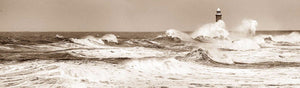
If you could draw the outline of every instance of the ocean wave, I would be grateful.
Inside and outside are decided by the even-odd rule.
[[[257,68],[261,68],[280,67],[289,67],[300,66],[300,61],[296,58],[298,57],[297,52],[289,53],[277,53],[269,51],[254,51],[236,52],[226,53],[218,51],[208,50],[200,48],[190,52],[183,56],[177,56],[176,59],[180,61],[191,62],[199,64],[207,65],[212,66],[228,67]]]
[[[116,35],[112,34],[106,34],[100,38],[102,39],[102,40],[107,42],[110,43],[118,43],[118,39]]]
[[[14,49],[14,48],[6,46],[0,46],[0,51],[1,49],[6,50],[10,50]]]
[[[165,37],[159,37],[161,38],[149,39],[132,39],[124,42],[124,46],[125,45],[129,47],[136,47],[136,46],[148,48],[161,49],[167,50],[182,51],[189,51],[194,48],[198,46],[194,45],[195,44],[198,42],[177,42],[172,39],[173,38]]]
[[[113,47],[109,48],[93,49],[78,49],[66,51],[67,52],[72,55],[77,57],[92,58],[96,58],[100,59],[107,58],[137,58],[154,57],[162,57],[166,56],[164,52],[164,51],[157,50],[149,48],[139,47]]]
[[[260,44],[261,46],[268,47],[283,46],[298,46],[300,45],[300,41],[299,36],[300,38],[300,33],[298,32],[293,32],[287,35],[274,35],[276,36],[268,35],[260,35],[255,37],[256,42]]]
[[[212,52],[213,51],[208,52],[210,51],[201,48],[194,50],[188,53],[184,56],[179,56],[175,58],[181,61],[186,61],[190,62],[203,63],[203,62],[206,63],[223,64],[234,64],[233,60],[229,58],[226,58],[217,56],[217,54]]]
[[[272,39],[273,41],[280,42],[296,43],[300,43],[300,33],[298,32],[293,32],[287,35],[285,35],[273,36]]]
[[[165,32],[165,33],[167,37],[176,38],[178,38],[182,41],[192,41],[193,39],[186,33],[173,29],[170,29]]]
[[[105,44],[101,38],[97,38],[93,36],[86,36],[85,38],[81,39],[71,38],[70,40],[74,43],[82,45],[89,47],[96,48],[101,48],[105,47]]]
[[[242,39],[230,41],[225,41],[219,42],[220,44],[218,45],[221,45],[221,49],[226,50],[236,50],[240,51],[251,50],[259,49],[260,48],[259,44],[255,41],[254,40],[245,38],[246,39]]]
[[[270,35],[259,35],[257,36],[256,36],[252,39],[262,48],[268,48],[273,47],[275,46],[271,43],[272,41],[272,36]]]
[[[131,60],[125,63],[125,66],[129,69],[136,70],[144,73],[153,74],[186,74],[194,72],[192,70],[193,64],[191,63],[182,62],[177,60],[173,58],[149,58],[147,59]]]
[[[85,46],[85,47],[98,48],[105,48],[110,46],[108,45],[117,44],[119,43],[117,36],[113,34],[105,34],[105,35],[100,38],[99,38],[92,36],[87,36],[84,38],[79,39],[75,38],[70,38],[69,40],[73,43],[79,44]]]
[[[151,48],[158,48],[161,49],[166,47],[161,44],[161,43],[154,41],[153,41],[149,39],[142,39],[138,40],[137,39],[133,39],[123,42],[129,46],[134,46],[132,47],[137,46]],[[163,40],[166,41],[168,40]]]
[[[192,41],[194,40],[190,37],[191,36],[186,33],[182,32],[178,30],[172,29],[168,29],[170,30],[165,31],[165,34],[160,35],[155,38],[155,40],[167,41],[174,42],[180,42],[185,41],[183,42]]]
[[[191,37],[194,39],[196,39],[200,41],[205,41],[215,39],[223,39],[228,38],[229,34],[229,32],[225,29],[225,25],[224,21],[220,20],[218,22],[214,23],[207,24],[201,27],[197,30],[191,34]]]

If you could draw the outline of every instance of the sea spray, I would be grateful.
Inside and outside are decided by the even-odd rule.
[[[256,20],[248,19],[244,19],[241,24],[242,25],[238,26],[235,30],[234,29],[230,36],[230,40],[217,41],[218,44],[221,49],[230,50],[237,50],[242,51],[249,50],[258,49],[260,48],[259,44],[264,42],[260,41],[262,40],[258,40],[254,38],[251,37],[254,36],[256,31],[256,28],[258,24]]]
[[[229,32],[225,29],[225,24],[221,19],[219,22],[207,24],[201,27],[197,30],[191,34],[191,37],[202,42],[206,42],[208,41],[211,43],[207,44],[200,44],[199,46],[203,49],[207,51],[207,53],[203,52],[204,51],[199,52],[195,52],[194,51],[190,52],[194,54],[191,55],[199,56],[203,56],[194,59],[205,59],[211,62],[226,64],[234,64],[234,58],[232,58],[225,53],[223,52],[230,51],[242,51],[259,49],[260,47],[257,42],[252,39],[251,37],[240,38],[230,38],[233,36],[229,36]],[[238,34],[249,35],[255,35],[255,34],[257,23],[255,20],[243,20],[241,25],[238,28],[237,32]],[[191,57],[187,57],[186,59],[190,58]],[[202,58],[205,57],[207,58]]]
[[[178,30],[172,29],[167,29],[169,30],[165,31],[165,34],[161,35],[160,35],[155,39],[167,39],[168,38],[174,41],[178,41],[176,42],[183,41],[192,41],[194,40],[190,37],[191,36],[186,33],[182,32]]]
[[[234,34],[240,35],[237,37],[245,37],[254,36],[256,32],[256,28],[258,24],[256,20],[248,19],[244,19],[243,21],[242,19],[241,25],[237,26],[233,31],[236,33]]]
[[[173,29],[170,29],[165,32],[165,33],[168,37],[177,38],[178,38],[183,41],[191,41],[192,39],[189,35],[183,32]]]
[[[201,27],[197,30],[191,34],[191,37],[194,39],[200,40],[200,41],[204,40],[217,39],[223,39],[228,37],[229,33],[225,28],[225,24],[224,21],[220,20],[218,22],[214,23],[207,24]]]

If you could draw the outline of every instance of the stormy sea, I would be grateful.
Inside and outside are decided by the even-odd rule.
[[[229,31],[225,28],[225,24],[221,19],[219,22],[206,24],[194,31],[188,32],[184,32],[174,29],[170,29],[163,32],[0,32],[0,87],[3,88],[11,87],[16,88],[22,87],[23,88],[41,87],[46,88],[80,88],[127,87],[135,87],[139,88],[150,87],[166,88],[171,87],[183,88],[190,87],[225,87],[229,88],[236,87],[300,87],[300,35],[299,31],[256,31],[257,22],[254,20],[246,20],[242,22],[240,26]]]

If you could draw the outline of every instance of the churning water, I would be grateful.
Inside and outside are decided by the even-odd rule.
[[[30,32],[24,33],[11,32],[7,33],[0,33],[0,57],[1,61],[0,68],[0,87],[71,87],[75,88],[90,87],[230,87],[234,86],[241,87],[257,87],[276,86],[292,87],[299,86],[300,82],[299,68],[300,56],[300,36],[299,32],[295,32],[271,34],[267,32],[256,32],[257,21],[253,20],[244,20],[241,25],[235,32],[228,32],[223,21],[207,24],[190,34],[173,29],[168,30],[164,33],[157,32],[133,33],[128,32],[102,33],[52,32],[34,33]]]

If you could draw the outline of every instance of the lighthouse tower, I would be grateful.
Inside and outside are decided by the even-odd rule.
[[[222,20],[222,18],[221,9],[219,7],[216,12],[217,12],[216,15],[216,23],[218,20]]]

